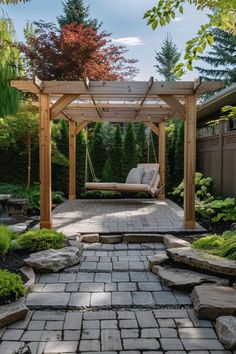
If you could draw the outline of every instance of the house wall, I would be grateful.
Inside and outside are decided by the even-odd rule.
[[[216,191],[219,195],[231,197],[236,197],[236,130],[227,131],[227,127],[221,126],[223,127],[216,128],[212,131],[212,135],[208,132],[207,136],[203,136],[202,131],[199,130],[199,135],[197,141],[197,171],[202,172],[205,176],[209,176],[213,178],[216,185]]]

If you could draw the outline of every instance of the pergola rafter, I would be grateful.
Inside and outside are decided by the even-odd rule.
[[[196,100],[198,95],[224,87],[222,82],[214,81],[203,82],[199,79],[191,82],[155,82],[152,77],[148,82],[89,81],[86,77],[85,81],[42,81],[36,77],[31,81],[12,81],[11,86],[24,92],[30,92],[39,96],[40,126],[40,226],[50,228],[51,224],[51,120],[64,118],[69,120],[69,199],[76,199],[76,135],[91,122],[101,121],[120,122],[142,122],[151,128],[154,133],[159,135],[159,158],[161,186],[165,186],[165,120],[179,118],[185,121],[184,166],[184,227],[190,229],[195,228],[195,175],[196,153]],[[165,193],[163,188],[159,198],[164,199]],[[158,128],[155,123],[159,123]]]

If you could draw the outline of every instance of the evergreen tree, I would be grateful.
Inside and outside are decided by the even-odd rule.
[[[138,159],[137,158],[137,149],[135,135],[134,129],[132,123],[128,123],[126,127],[125,135],[124,139],[123,158],[123,172],[125,179],[132,168],[136,167]]]
[[[85,177],[85,166],[86,146],[86,139],[87,139],[86,135],[85,130],[82,130],[76,137],[76,185],[77,195],[80,195],[83,191],[84,193]]]
[[[63,8],[64,14],[58,17],[57,18],[58,24],[62,27],[67,24],[70,24],[76,22],[79,24],[83,24],[87,27],[91,27],[92,28],[96,31],[101,27],[101,23],[96,19],[91,19],[89,16],[89,6],[85,6],[83,0],[67,0],[63,2]]]
[[[97,122],[95,126],[91,147],[91,157],[96,176],[100,181],[102,178],[102,173],[105,163],[107,156],[106,145],[105,147],[104,142],[102,136],[102,124],[101,122]]]
[[[103,182],[111,182],[112,180],[112,176],[111,163],[111,159],[108,157],[106,160],[102,173],[102,178]]]
[[[112,180],[118,182],[123,182],[123,172],[122,159],[123,145],[120,124],[117,124],[115,128],[113,143],[111,150],[111,156],[110,161],[111,159],[111,164]]]
[[[166,128],[166,187],[167,191],[171,191],[173,187],[175,184],[175,173],[174,175],[175,165],[176,161],[175,160],[176,147],[177,131],[179,123],[175,120],[173,120],[169,122]]]
[[[181,121],[178,123],[177,130],[177,135],[175,153],[175,163],[174,167],[175,185],[178,185],[183,179],[183,174],[184,154],[184,123],[185,122]]]
[[[203,63],[210,65],[207,67],[196,67],[202,77],[206,80],[224,80],[227,86],[228,85],[236,81],[236,36],[229,32],[223,31],[218,28],[214,28],[212,32],[214,37],[214,43],[211,49],[206,56],[199,56]]]
[[[14,45],[14,37],[15,33],[13,24],[10,18],[0,18],[0,93],[0,117],[3,117],[7,115],[16,114],[18,110],[19,106],[20,95],[19,91],[15,89],[10,87],[10,81],[22,75],[22,61],[18,49]]]
[[[143,122],[139,123],[136,136],[136,140],[138,151],[138,162],[141,163],[147,163],[147,141],[146,137],[145,126]]]
[[[157,64],[153,66],[156,68],[157,73],[158,73],[163,77],[165,81],[168,81],[177,80],[177,78],[176,74],[172,72],[173,68],[175,67],[181,56],[181,52],[179,52],[177,47],[170,36],[168,34],[167,36],[164,40],[160,51],[155,51],[156,55],[155,57]]]

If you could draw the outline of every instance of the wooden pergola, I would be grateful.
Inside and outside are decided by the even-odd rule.
[[[196,102],[197,96],[209,91],[213,91],[223,86],[222,82],[203,82],[199,79],[191,82],[157,82],[151,77],[148,82],[89,81],[86,77],[85,81],[41,81],[36,77],[31,81],[16,80],[11,82],[11,86],[24,92],[28,92],[38,95],[39,99],[40,123],[39,129],[40,147],[40,228],[52,228],[51,209],[51,122],[56,119],[67,119],[69,123],[69,199],[76,199],[76,135],[91,122],[144,122],[154,133],[159,135],[160,184],[165,186],[165,122],[169,119],[183,119],[185,126],[184,151],[184,228],[189,229],[195,228],[195,181],[196,159]],[[161,191],[160,199],[165,199],[165,192]]]

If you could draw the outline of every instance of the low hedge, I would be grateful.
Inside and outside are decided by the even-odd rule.
[[[14,301],[25,294],[25,289],[22,278],[18,274],[9,272],[10,271],[4,270],[0,270],[0,304],[4,304]]]
[[[64,234],[56,231],[54,230],[45,229],[41,229],[39,230],[31,230],[19,236],[18,237],[16,241],[17,245],[19,248],[28,250],[31,252],[35,252],[50,249],[58,249],[64,247],[66,242],[66,239]]]

